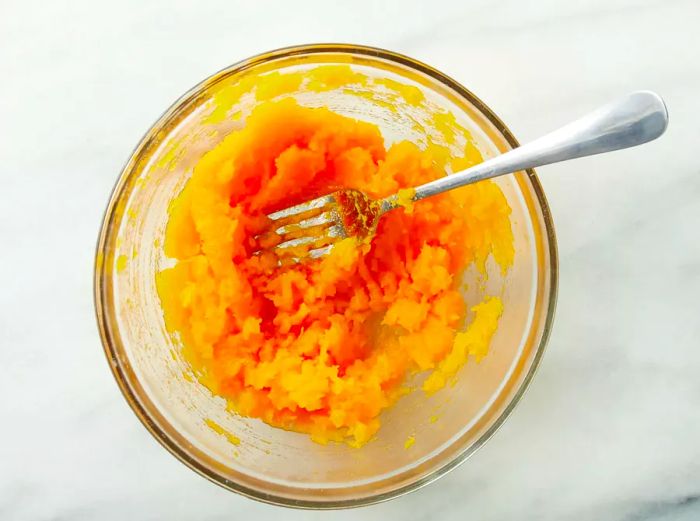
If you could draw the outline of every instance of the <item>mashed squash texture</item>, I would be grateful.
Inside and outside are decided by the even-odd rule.
[[[496,297],[469,304],[475,308],[474,327],[458,334],[468,310],[459,290],[462,269],[473,262],[482,267],[490,254],[504,268],[513,260],[512,236],[507,202],[495,183],[484,182],[412,204],[382,216],[372,242],[340,241],[327,257],[297,264],[279,265],[273,252],[254,254],[259,248],[255,238],[269,226],[266,214],[342,188],[355,188],[375,197],[383,197],[445,175],[428,148],[425,152],[410,142],[395,143],[387,150],[378,127],[319,108],[306,108],[289,99],[262,102],[247,119],[243,129],[232,133],[198,162],[190,180],[171,206],[164,246],[166,255],[177,260],[174,266],[157,273],[157,286],[168,330],[179,336],[185,356],[203,384],[229,401],[232,410],[282,428],[308,433],[316,442],[344,441],[358,447],[371,439],[380,426],[379,415],[405,392],[402,382],[412,372],[434,370],[423,389],[432,393],[447,383],[469,356],[484,357],[503,308]]]

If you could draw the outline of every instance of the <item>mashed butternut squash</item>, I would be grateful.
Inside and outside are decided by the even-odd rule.
[[[341,188],[354,188],[379,198],[445,175],[428,150],[422,151],[410,142],[395,143],[387,151],[378,127],[319,108],[305,108],[288,99],[262,102],[247,119],[245,128],[231,134],[201,159],[187,185],[172,204],[164,245],[165,253],[176,260],[175,265],[157,274],[157,286],[168,330],[180,337],[185,356],[204,385],[228,400],[235,411],[280,427],[308,433],[318,442],[345,441],[356,446],[366,443],[380,427],[379,414],[405,392],[401,384],[410,372],[434,370],[423,389],[433,393],[450,380],[469,355],[484,356],[503,308],[496,297],[475,304],[475,320],[465,332],[458,333],[467,312],[459,287],[463,268],[473,262],[481,267],[491,253],[504,268],[513,258],[508,204],[496,184],[485,182],[415,203],[384,215],[370,244],[359,244],[351,238],[339,242],[328,257],[303,263],[279,266],[273,253],[253,255],[257,248],[254,237],[267,227],[266,214]]]

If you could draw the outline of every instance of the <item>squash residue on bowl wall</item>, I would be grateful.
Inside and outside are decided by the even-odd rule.
[[[465,331],[459,332],[468,311],[459,287],[464,268],[474,262],[481,270],[490,254],[504,270],[513,262],[513,245],[508,203],[495,183],[483,182],[422,201],[384,215],[370,244],[357,244],[352,238],[337,243],[329,256],[309,262],[279,266],[273,252],[255,256],[255,237],[267,226],[266,214],[341,188],[355,188],[377,198],[444,176],[445,148],[429,145],[423,150],[411,142],[396,143],[387,149],[378,127],[324,109],[303,107],[292,99],[271,100],[285,90],[298,88],[301,79],[276,75],[256,79],[256,88],[263,98],[247,118],[243,129],[233,132],[200,159],[189,182],[171,205],[164,246],[166,255],[177,260],[174,266],[157,273],[157,286],[168,330],[179,335],[185,357],[203,384],[214,393],[226,398],[234,411],[283,428],[308,433],[316,442],[343,441],[358,447],[370,440],[380,426],[379,415],[406,391],[402,383],[410,372],[433,371],[423,384],[423,391],[433,393],[450,381],[469,356],[484,357],[502,311],[501,300],[492,296],[470,304],[475,316]],[[324,69],[310,76],[310,88],[339,87],[348,68]],[[476,147],[467,143],[468,162],[480,161]],[[407,86],[404,96],[420,104],[421,98]]]

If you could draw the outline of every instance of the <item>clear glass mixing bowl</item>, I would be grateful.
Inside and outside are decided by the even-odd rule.
[[[303,105],[320,106],[377,124],[388,142],[405,139],[423,143],[432,130],[415,125],[438,110],[452,113],[486,158],[518,145],[511,133],[483,102],[455,81],[428,66],[407,57],[380,49],[348,45],[311,45],[278,50],[238,63],[205,80],[175,103],[146,134],[123,169],[110,200],[100,234],[95,267],[95,295],[97,318],[104,348],[116,380],[135,413],[158,441],[190,468],[223,487],[266,502],[306,508],[333,508],[363,505],[392,498],[427,484],[465,460],[497,430],[522,396],[539,363],[552,323],[557,288],[557,258],[553,225],[543,192],[533,170],[496,179],[511,206],[516,251],[514,264],[505,276],[489,262],[489,277],[483,280],[475,269],[466,269],[467,300],[476,303],[486,294],[500,295],[505,308],[488,356],[478,364],[470,360],[460,372],[456,383],[429,397],[419,390],[411,393],[381,415],[382,426],[376,439],[358,450],[341,444],[318,445],[304,435],[273,428],[255,419],[244,418],[226,411],[225,403],[192,378],[175,342],[165,329],[153,275],[169,263],[161,248],[169,203],[183,187],[198,159],[233,129],[243,126],[246,114],[257,102],[254,95],[242,95],[224,117],[212,117],[212,111],[233,89],[260,74],[303,70],[329,64],[346,64],[370,78],[394,81],[421,89],[425,102],[390,111],[400,101],[387,99],[382,89],[366,88],[360,94],[344,89],[291,93]],[[237,447],[205,424],[210,418],[242,441]],[[415,444],[407,450],[404,445],[409,436],[415,436]]]

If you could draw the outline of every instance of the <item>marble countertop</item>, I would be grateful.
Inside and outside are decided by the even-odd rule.
[[[187,2],[3,0],[0,6],[0,233],[0,354],[0,520],[157,520],[304,519],[507,520],[685,521],[700,519],[700,36],[699,0],[465,1],[244,2],[240,1]],[[386,504],[334,514],[283,510],[234,495],[197,476],[162,449],[137,420],[116,387],[104,359],[93,316],[92,285],[93,250],[102,213],[118,171],[145,130],[182,92],[223,66],[269,48],[314,41],[348,41],[390,48],[430,63],[463,83],[489,104],[524,141],[631,90],[652,88],[666,97],[672,122],[664,138],[645,147],[539,169],[555,218],[561,257],[560,297],[554,331],[540,371],[524,400],[497,435],[465,464],[426,488]]]

